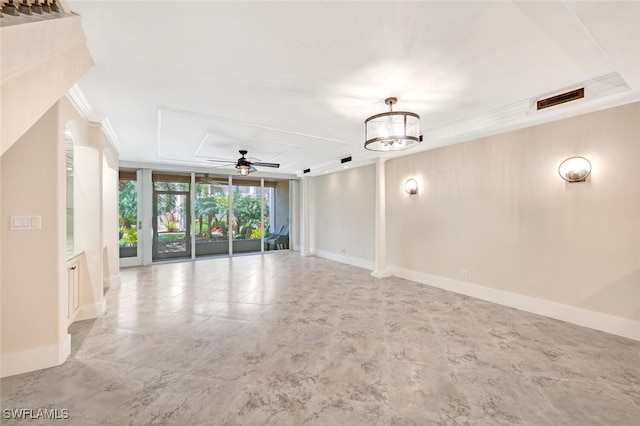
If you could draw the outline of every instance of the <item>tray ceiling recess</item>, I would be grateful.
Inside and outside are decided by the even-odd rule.
[[[397,96],[395,109],[419,114],[422,142],[407,152],[384,152],[385,157],[392,158],[639,101],[640,97],[640,1],[480,1],[354,2],[350,1],[272,2],[198,2],[198,14],[176,0],[155,2],[129,1],[123,14],[122,2],[70,0],[64,3],[80,18],[95,65],[78,81],[74,99],[84,99],[88,119],[109,124],[111,138],[118,141],[121,162],[162,165],[209,174],[211,160],[238,159],[238,149],[247,150],[251,157],[281,165],[280,169],[258,170],[254,176],[295,178],[309,168],[308,176],[345,170],[339,159],[351,156],[350,168],[367,165],[382,154],[364,150],[364,120],[383,111],[381,100]],[[538,109],[536,103],[583,88],[583,98]],[[235,167],[214,169],[222,174],[236,174]]]

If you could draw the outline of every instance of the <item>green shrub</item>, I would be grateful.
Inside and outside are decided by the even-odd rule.
[[[132,228],[130,229],[122,229],[123,235],[119,243],[124,244],[124,246],[133,246],[137,244],[137,230],[136,228]]]

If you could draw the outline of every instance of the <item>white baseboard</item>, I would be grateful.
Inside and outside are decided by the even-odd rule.
[[[86,305],[81,306],[73,320],[78,321],[92,319],[101,317],[106,311],[106,301],[103,299],[102,301],[94,304]]]
[[[71,350],[71,334],[66,334],[64,340],[60,343],[27,350],[3,354],[0,355],[0,377],[6,377],[61,365],[69,357]]]
[[[129,258],[120,258],[119,261],[119,268],[128,267],[139,266],[143,264],[140,258],[138,257],[131,257]]]
[[[389,271],[395,276],[439,288],[510,307],[601,331],[640,341],[640,322],[611,315],[535,298],[466,282],[397,267],[390,266]]]
[[[377,278],[386,278],[392,276],[392,274],[388,272],[384,271],[376,271],[374,270],[370,275]]]
[[[348,256],[331,252],[315,249],[311,249],[311,252],[316,256],[328,259],[358,267],[365,269],[374,270],[375,261],[371,260]]]
[[[107,277],[106,276],[103,280],[103,286],[105,289],[112,288],[119,288],[120,286],[121,280],[121,276],[119,273],[118,275],[114,275]]]

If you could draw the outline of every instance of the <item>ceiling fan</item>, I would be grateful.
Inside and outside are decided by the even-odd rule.
[[[241,157],[237,161],[215,160],[206,160],[212,162],[235,164],[235,168],[238,170],[238,174],[242,176],[246,176],[250,173],[258,170],[253,166],[264,167],[279,168],[280,164],[276,163],[269,163],[265,162],[253,161],[253,159],[247,158],[244,156],[249,152],[246,150],[239,150]]]

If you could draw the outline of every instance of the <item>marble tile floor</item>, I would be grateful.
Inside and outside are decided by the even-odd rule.
[[[155,265],[122,270],[122,285],[106,292],[108,311],[102,318],[74,323],[69,330],[72,336],[72,353],[66,364],[53,368],[1,379],[1,408],[53,408],[69,410],[70,420],[52,423],[76,425],[587,425],[639,425],[640,413],[640,343],[396,278],[376,279],[368,271],[316,257],[303,257],[288,251],[273,254]],[[46,421],[19,421],[3,419],[1,424],[53,424]]]

